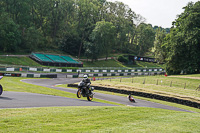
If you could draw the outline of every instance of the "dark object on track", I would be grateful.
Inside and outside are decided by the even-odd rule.
[[[81,81],[78,85],[77,97],[80,98],[82,97],[80,96],[87,97],[88,102],[89,101],[92,101],[94,93],[93,94],[94,88],[94,87],[87,88],[88,85],[85,85],[85,83]]]
[[[3,92],[3,88],[1,84],[0,85],[0,96]],[[0,76],[0,81],[3,77],[4,76]]]
[[[133,97],[132,98],[131,94],[129,94],[128,98],[130,102],[134,102],[135,104],[135,101]]]

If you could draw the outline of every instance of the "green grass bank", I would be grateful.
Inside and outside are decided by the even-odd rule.
[[[90,61],[83,61],[84,67],[144,67],[142,68],[147,67],[162,67],[162,65],[154,64],[156,63],[141,62],[137,61],[135,65],[129,65],[121,64],[120,62],[113,60],[115,59],[110,59],[108,60],[101,60],[92,62]],[[43,66],[34,61],[28,57],[20,57],[4,56],[0,56],[0,65],[6,66],[13,65],[22,66],[26,66],[43,67],[51,67],[51,68],[54,66]]]
[[[196,90],[197,88],[200,84],[200,80],[197,76],[197,79],[193,77],[193,78],[178,77],[174,77],[156,76],[145,76],[143,77],[121,78],[116,79],[100,80],[93,82],[93,85],[97,86],[112,87],[110,88],[122,89],[132,91],[136,91],[149,93],[156,94],[164,96],[167,96],[179,98],[196,102],[200,103],[200,92]]]
[[[189,132],[200,132],[200,126],[199,128],[200,118],[200,113],[191,113],[172,111],[167,110],[150,108],[134,107],[58,107],[56,108],[40,108],[18,109],[5,109],[1,110],[0,117],[0,132],[30,132],[28,133],[37,132],[60,132],[81,133],[79,132],[88,133],[112,132],[115,133],[142,133],[146,132],[151,133],[156,133]]]

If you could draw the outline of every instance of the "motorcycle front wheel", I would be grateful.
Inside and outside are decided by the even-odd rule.
[[[3,88],[0,84],[0,96],[3,92]]]
[[[81,90],[79,88],[77,92],[77,97],[80,98],[81,98]]]
[[[94,96],[87,96],[87,100],[90,101],[92,101],[93,97]]]

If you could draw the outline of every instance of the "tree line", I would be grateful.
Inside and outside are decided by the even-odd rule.
[[[105,0],[0,0],[0,43],[1,41],[0,50],[2,52],[10,52],[25,51],[23,52],[41,51],[50,49],[61,50],[69,54],[78,56],[83,55],[89,58],[95,59],[102,55],[109,56],[109,53],[114,51],[124,53],[133,53],[137,55],[142,55],[149,50],[153,46],[155,37],[155,31],[151,24],[146,24],[144,19],[141,15],[137,14],[127,5],[121,2],[109,2]]]
[[[24,52],[58,50],[78,57],[84,56],[93,60],[99,58],[99,56],[104,55],[108,57],[110,53],[118,52],[132,54],[142,56],[149,51],[153,51],[154,55],[160,63],[165,63],[165,66],[168,73],[176,73],[185,72],[190,73],[199,72],[200,68],[200,2],[193,3],[191,2],[184,8],[184,12],[180,14],[174,22],[172,22],[172,27],[165,29],[164,28],[145,23],[145,19],[141,15],[137,14],[127,5],[121,2],[109,2],[105,0],[0,0],[0,52],[4,53],[7,52],[12,53],[21,51]]]
[[[199,1],[195,3],[191,2],[186,5],[188,6],[183,7],[184,11],[185,12],[181,13],[173,23],[169,34],[165,34],[164,30],[159,29],[157,30],[155,38],[154,46],[153,50],[155,54],[155,56],[159,62],[165,62],[165,66],[167,71],[169,74],[192,73],[200,73],[200,3]]]

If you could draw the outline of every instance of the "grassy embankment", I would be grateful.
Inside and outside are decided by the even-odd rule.
[[[124,65],[112,59],[106,61],[104,60],[97,61],[91,62],[92,61],[86,62],[88,61],[83,61],[84,67],[160,67],[162,66],[153,63],[141,62],[136,62],[136,65]],[[49,67],[49,66],[43,66],[34,61],[27,57],[16,57],[4,56],[0,56],[0,64],[5,64],[9,66],[10,65],[28,66],[43,67]],[[53,66],[50,66],[50,68],[51,67]]]
[[[93,82],[93,85],[111,87],[121,89],[136,91],[144,92],[162,95],[166,96],[170,96],[180,98],[197,102],[200,102],[200,92],[195,90],[197,89],[197,88],[200,84],[200,80],[198,77],[200,75],[195,75],[197,76],[197,79],[193,78],[189,78],[175,77],[153,76],[137,77],[122,79],[119,78],[117,79],[98,81]]]
[[[86,132],[97,133],[101,132],[128,133],[138,133],[140,132],[157,133],[164,132],[162,133],[183,132],[200,132],[200,126],[199,128],[200,118],[200,113],[191,113],[181,112],[159,109],[136,107],[58,107],[56,108],[40,108],[18,109],[5,109],[1,110],[0,117],[0,132],[42,132],[66,132],[75,133]]]
[[[41,67],[41,65],[31,59],[27,57],[14,57],[4,56],[0,56],[0,64],[12,65],[27,66],[37,66]]]

